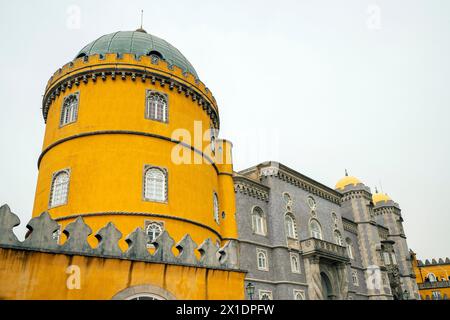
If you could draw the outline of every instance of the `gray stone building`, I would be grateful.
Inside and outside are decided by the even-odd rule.
[[[372,194],[369,188],[355,178],[347,175],[338,182],[334,190],[277,162],[266,162],[234,174],[236,198],[236,216],[238,227],[240,268],[248,271],[246,285],[255,286],[254,294],[249,299],[415,299],[419,297],[402,223],[400,207],[385,194],[379,193]]]

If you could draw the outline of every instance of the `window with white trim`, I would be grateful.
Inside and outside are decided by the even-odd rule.
[[[294,273],[301,273],[300,268],[300,262],[299,255],[296,253],[290,253],[291,267],[291,271]]]
[[[147,90],[146,106],[146,110],[145,115],[146,119],[154,120],[168,123],[168,108],[167,95],[155,91]]]
[[[66,204],[68,199],[69,182],[70,176],[70,170],[62,170],[54,173],[52,180],[50,196],[49,207],[51,208]]]
[[[273,298],[272,291],[266,290],[259,290],[259,300],[273,300]]]
[[[265,216],[263,210],[259,207],[254,207],[252,211],[252,228],[254,233],[257,234],[266,236],[266,223]]]
[[[152,246],[152,243],[163,233],[164,229],[162,223],[153,221],[149,221],[147,225],[145,231],[146,229],[146,233],[148,236],[148,242],[147,246]]]
[[[286,213],[285,216],[285,228],[286,234],[288,238],[297,239],[296,228],[296,226],[294,218],[291,213]]]
[[[66,125],[70,123],[76,122],[78,113],[79,98],[79,94],[78,92],[76,93],[70,94],[64,98],[62,105],[61,112],[60,122],[60,126],[62,126]]]
[[[257,264],[258,270],[267,271],[269,270],[268,263],[268,258],[267,251],[263,249],[258,249],[260,248],[256,249],[257,253]]]
[[[318,239],[322,239],[322,232],[321,227],[318,221],[314,219],[313,218],[310,222],[310,231],[311,237]]]
[[[347,247],[347,252],[350,259],[354,259],[354,255],[353,251],[354,251],[352,242],[351,242],[350,238],[348,238],[346,239]]]
[[[433,274],[435,273],[429,273],[427,276],[429,281],[432,282],[436,282],[437,280],[435,275]]]
[[[385,252],[387,251],[383,252],[384,257],[384,261],[385,265],[390,265],[391,263],[390,259],[390,255],[389,252]]]
[[[215,221],[218,225],[220,224],[219,209],[219,202],[217,194],[214,191],[213,194],[213,216]]]
[[[392,264],[396,265],[397,263],[396,257],[394,252],[391,252],[391,258]]]
[[[295,289],[293,290],[294,294],[294,300],[305,300],[305,291],[303,290],[299,290]]]
[[[357,271],[353,270],[352,271],[352,282],[354,286],[359,286],[359,281]]]
[[[335,230],[334,233],[335,243],[340,246],[343,246],[343,240],[341,234],[338,230]]]
[[[163,202],[167,201],[167,174],[166,170],[158,167],[146,166],[144,176],[144,199],[148,201],[152,201]]]

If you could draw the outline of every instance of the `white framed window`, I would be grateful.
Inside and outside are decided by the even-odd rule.
[[[293,292],[294,296],[294,300],[305,300],[305,291],[303,290],[294,289]]]
[[[146,165],[144,168],[144,200],[148,201],[163,202],[167,202],[167,172],[165,169],[157,167]]]
[[[61,107],[60,127],[61,127],[70,123],[76,122],[78,113],[79,98],[79,94],[78,92],[76,93],[70,94],[63,99],[62,108]]]
[[[151,221],[147,221],[146,224],[145,231],[148,236],[148,242],[147,247],[153,247],[152,243],[163,233],[164,229],[163,223],[161,222]]]
[[[390,259],[390,255],[389,252],[385,252],[387,251],[383,252],[384,259],[384,263],[387,265],[390,265],[391,263]]]
[[[396,257],[394,252],[391,253],[391,258],[392,264],[396,265],[397,263]]]
[[[220,224],[219,209],[219,202],[217,194],[214,191],[213,194],[213,216],[215,221],[218,225]]]
[[[347,252],[350,259],[354,259],[354,255],[353,251],[354,251],[352,242],[351,242],[350,238],[348,238],[346,239],[347,247]]]
[[[429,273],[427,276],[429,281],[432,282],[436,282],[437,280],[435,275],[433,274],[435,273]]]
[[[258,270],[267,271],[269,270],[268,263],[268,255],[266,250],[264,249],[257,248],[256,250],[257,254],[257,264]]]
[[[259,207],[254,207],[252,211],[252,228],[254,233],[257,234],[266,236],[266,221],[265,216],[263,210]]]
[[[432,300],[441,300],[441,292],[437,290],[436,291],[432,291]]]
[[[322,239],[322,232],[321,227],[318,221],[314,219],[313,218],[310,222],[310,231],[311,237],[318,239]]]
[[[210,128],[210,145],[211,151],[214,155],[215,154],[216,148],[216,130],[212,125]]]
[[[301,273],[300,264],[300,259],[298,254],[296,253],[290,253],[291,267],[291,271],[294,273]]]
[[[146,108],[145,115],[146,119],[154,120],[162,122],[168,122],[168,100],[167,95],[156,91],[147,90],[146,103]]]
[[[294,218],[291,213],[286,213],[285,216],[285,228],[286,234],[288,238],[297,239],[296,226]]]
[[[69,187],[70,173],[70,169],[66,169],[57,172],[53,174],[51,188],[49,206],[51,208],[67,204]]]
[[[357,271],[353,270],[352,271],[352,282],[354,286],[359,286],[359,281]]]
[[[273,298],[272,291],[268,290],[259,290],[259,300],[273,300]]]
[[[341,234],[338,230],[335,230],[334,233],[335,243],[340,246],[341,246],[345,245],[343,244],[343,240]]]

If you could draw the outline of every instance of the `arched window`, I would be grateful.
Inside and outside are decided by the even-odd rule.
[[[297,300],[305,300],[305,292],[302,290],[295,290],[294,288],[294,299]]]
[[[310,196],[307,199],[307,203],[310,208],[310,209],[314,211],[316,208],[316,202],[314,198]]]
[[[145,200],[163,202],[167,200],[167,176],[166,171],[160,168],[154,167],[149,167],[145,169],[144,190],[144,196]]]
[[[266,235],[266,224],[265,217],[264,213],[261,208],[257,207],[255,207],[252,212],[252,228],[254,233],[261,235]]]
[[[287,237],[295,239],[297,238],[296,231],[295,221],[293,217],[290,213],[287,213],[285,216],[285,229]]]
[[[436,282],[437,280],[435,275],[433,274],[435,273],[429,273],[427,276],[430,282]]]
[[[137,294],[130,297],[125,300],[167,300],[162,297],[157,295],[148,293],[149,294]]]
[[[350,238],[348,238],[346,239],[347,247],[347,252],[350,259],[354,259],[353,248],[352,242],[351,242]]]
[[[50,208],[66,204],[67,203],[69,183],[69,170],[63,170],[54,174],[53,176],[51,188],[50,201],[49,206]]]
[[[219,202],[217,194],[214,191],[213,194],[213,215],[214,219],[217,224],[220,224],[219,209]]]
[[[273,300],[272,292],[271,291],[261,290],[259,292],[259,299],[262,300]]]
[[[167,122],[168,117],[167,114],[168,105],[167,100],[167,96],[163,94],[153,91],[147,91],[147,96],[146,111],[145,115],[147,119],[155,120],[163,122]]]
[[[294,273],[300,273],[300,264],[299,255],[295,253],[291,253],[290,257],[291,259],[291,271]]]
[[[210,144],[211,152],[214,154],[216,150],[216,129],[213,127],[211,127],[210,130]]]
[[[163,226],[159,223],[155,222],[151,222],[147,225],[146,230],[146,234],[147,234],[149,239],[149,243],[148,244],[150,245],[161,235],[163,231]]]
[[[343,240],[341,234],[338,230],[335,230],[334,233],[335,243],[340,246],[343,246]]]
[[[60,126],[64,126],[65,125],[76,121],[77,119],[78,109],[79,95],[78,93],[74,93],[69,95],[64,98],[61,111]]]
[[[268,271],[267,251],[262,249],[257,249],[257,265],[259,270]]]
[[[313,219],[310,223],[310,229],[311,237],[318,239],[322,239],[322,232],[321,227],[318,221]]]

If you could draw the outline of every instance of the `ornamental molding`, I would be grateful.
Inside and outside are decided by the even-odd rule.
[[[269,198],[270,188],[266,186],[245,177],[241,176],[233,176],[235,193],[240,193],[257,199],[263,201],[268,202]]]
[[[42,114],[46,123],[50,107],[57,97],[64,93],[68,89],[74,87],[79,87],[81,83],[88,84],[89,82],[94,83],[99,79],[103,81],[127,81],[125,80],[138,81],[139,79],[144,83],[151,83],[153,86],[157,81],[163,87],[167,85],[171,91],[175,91],[180,94],[193,101],[207,113],[211,120],[215,129],[219,130],[220,125],[220,121],[218,112],[205,95],[193,86],[181,82],[169,76],[166,76],[156,72],[151,71],[147,68],[136,66],[135,64],[134,68],[126,67],[108,67],[90,70],[80,71],[56,81],[54,85],[45,93],[42,104]]]
[[[259,175],[262,180],[268,177],[274,177],[293,185],[304,190],[311,194],[339,205],[341,204],[341,194],[338,192],[323,185],[281,164],[274,162],[272,162],[269,166],[263,165],[257,169],[255,166],[254,170],[259,170]]]
[[[24,241],[19,241],[13,231],[14,227],[20,225],[20,219],[13,213],[7,205],[3,205],[0,209],[0,248],[28,251],[32,251],[56,254],[75,255],[146,262],[151,263],[158,263],[234,271],[239,271],[237,242],[232,240],[226,242],[224,246],[219,248],[208,238],[198,246],[187,233],[177,244],[165,230],[152,244],[157,248],[152,255],[148,249],[149,238],[145,231],[139,227],[125,237],[128,247],[126,251],[122,251],[117,242],[122,238],[122,234],[111,221],[94,234],[98,241],[98,245],[92,248],[86,239],[92,234],[92,230],[80,216],[74,221],[68,224],[62,232],[66,235],[67,239],[64,243],[59,243],[58,237],[53,236],[60,230],[60,225],[50,217],[49,213],[45,212],[38,217],[32,218],[27,225],[29,231]],[[176,256],[172,251],[173,246],[180,252]],[[195,255],[199,252],[199,258]]]
[[[358,235],[357,224],[354,222],[350,220],[343,218],[342,219],[343,227],[345,231],[347,231],[356,235]]]

